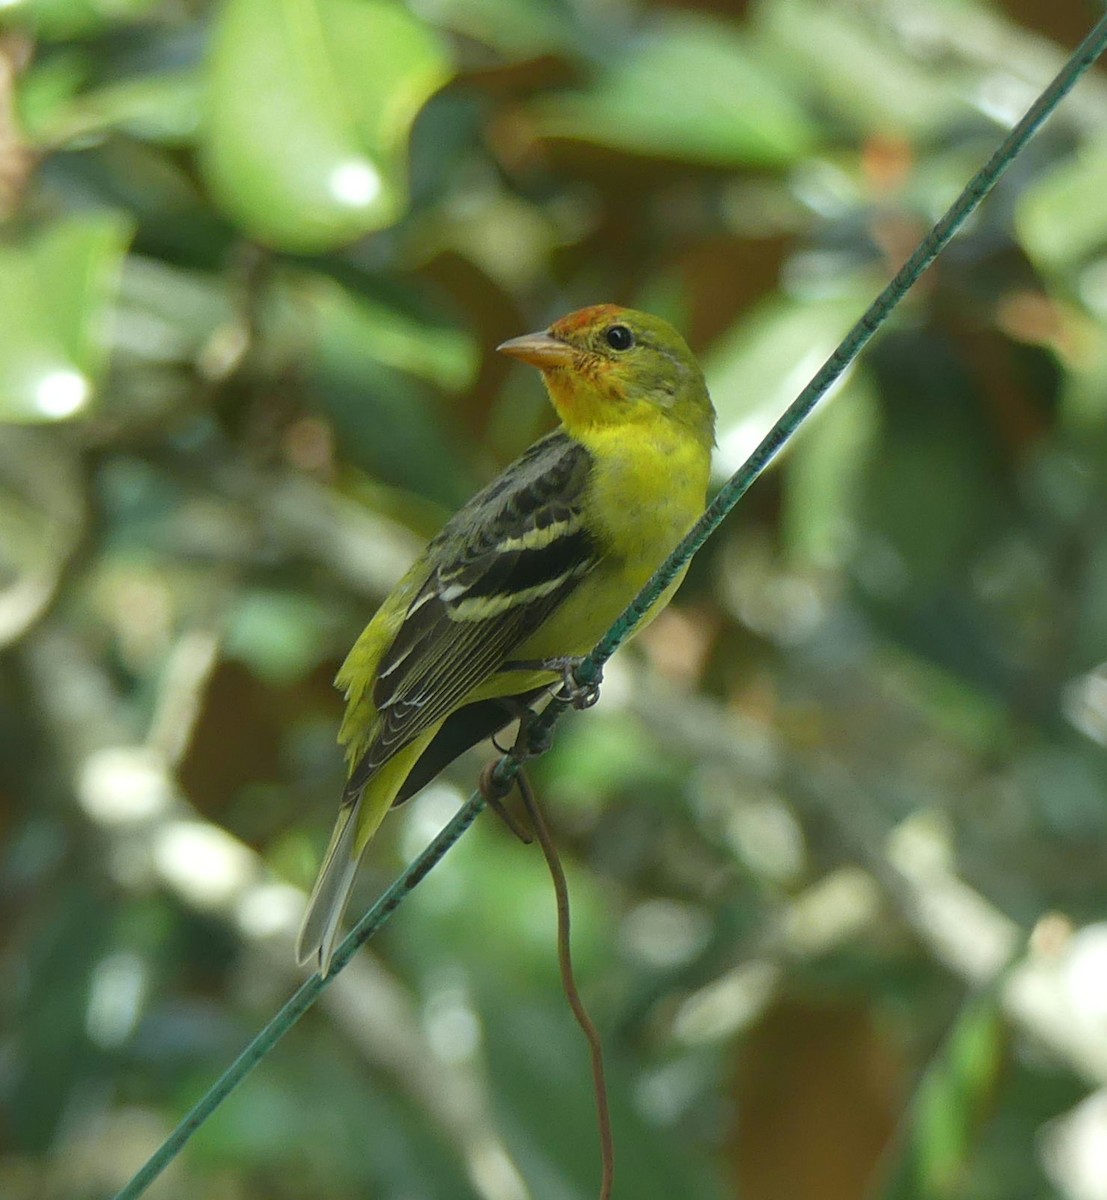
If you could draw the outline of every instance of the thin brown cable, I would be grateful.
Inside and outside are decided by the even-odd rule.
[[[590,1047],[602,1161],[602,1177],[598,1200],[611,1200],[614,1174],[614,1149],[600,1035],[585,1008],[576,985],[571,958],[570,929],[570,908],[567,884],[559,856],[534,793],[524,772],[520,770],[515,780],[547,863],[554,886],[557,910],[559,964],[564,992],[574,1015]]]

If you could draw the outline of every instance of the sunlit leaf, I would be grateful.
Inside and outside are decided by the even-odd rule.
[[[287,250],[310,251],[336,246],[396,221],[407,204],[406,143],[412,122],[427,98],[449,78],[450,66],[436,35],[396,1],[383,0],[226,0],[217,17],[210,62],[210,98],[202,154],[203,169],[219,203],[255,238]]]
[[[545,136],[577,139],[636,153],[717,165],[745,163],[781,165],[811,150],[816,138],[815,127],[799,102],[774,73],[765,69],[744,40],[730,28],[700,19],[670,18],[629,43],[587,91],[566,93],[539,104],[534,111],[537,131]]]
[[[451,439],[450,411],[441,391],[461,389],[472,379],[479,359],[472,337],[451,327],[418,319],[369,296],[357,295],[326,278],[304,275],[290,278],[276,316],[281,327],[303,340],[317,398],[335,426],[342,459],[371,472],[376,479],[415,491],[452,509],[463,500],[473,487]]]
[[[53,421],[76,415],[90,403],[105,363],[107,326],[119,283],[119,274],[130,231],[125,220],[105,213],[62,220],[28,244],[0,247],[0,421]]]

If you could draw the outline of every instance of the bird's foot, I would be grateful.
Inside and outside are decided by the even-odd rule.
[[[548,659],[511,661],[505,664],[500,670],[537,670],[555,672],[561,674],[561,685],[553,694],[555,699],[565,702],[580,711],[593,707],[599,700],[603,675],[602,668],[598,669],[594,680],[584,683],[577,680],[575,673],[585,660],[583,656],[562,656]]]
[[[597,669],[594,680],[581,683],[576,677],[576,672],[584,660],[580,657],[568,657],[555,661],[562,676],[561,686],[554,694],[554,698],[566,702],[579,712],[593,707],[599,700],[603,675],[602,668]]]

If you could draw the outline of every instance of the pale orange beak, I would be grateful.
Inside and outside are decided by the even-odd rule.
[[[544,370],[568,365],[574,360],[575,352],[572,346],[544,331],[509,339],[498,346],[497,351]]]

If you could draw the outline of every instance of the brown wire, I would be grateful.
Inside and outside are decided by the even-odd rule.
[[[559,856],[534,793],[524,772],[520,770],[515,780],[549,869],[556,896],[558,932],[558,958],[564,992],[574,1015],[590,1047],[602,1161],[602,1177],[598,1200],[611,1200],[614,1173],[614,1149],[600,1035],[585,1008],[575,982],[571,956],[570,933],[570,908],[567,884]]]

